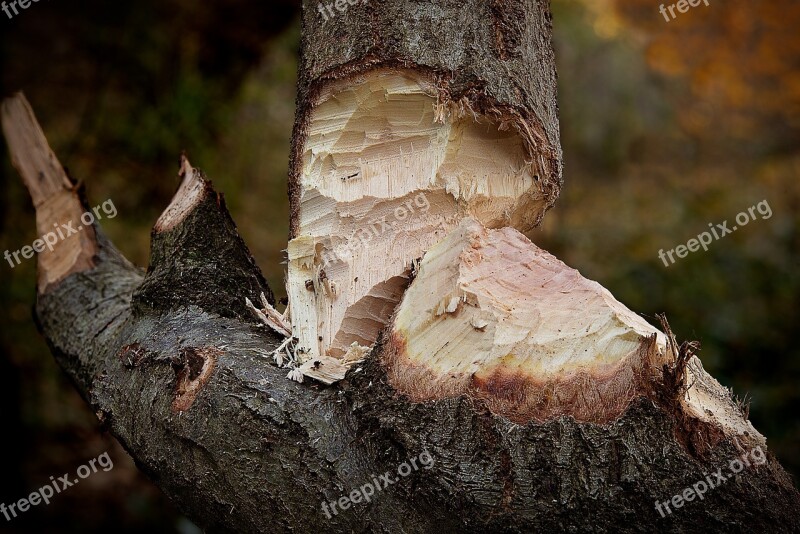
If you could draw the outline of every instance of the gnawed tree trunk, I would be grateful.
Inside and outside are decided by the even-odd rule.
[[[291,231],[287,288],[298,355],[304,362],[327,356],[353,362],[370,349],[405,289],[414,261],[469,215],[492,227],[513,226],[524,231],[536,226],[558,195],[561,184],[561,158],[558,130],[555,65],[550,42],[550,18],[547,4],[515,1],[411,4],[399,1],[369,8],[358,5],[324,24],[317,10],[305,11],[297,121],[294,134],[290,183]]]
[[[153,230],[151,264],[145,274],[128,263],[94,225],[40,254],[36,315],[54,354],[96,412],[142,468],[199,525],[219,531],[371,532],[600,531],[798,530],[798,492],[770,453],[698,499],[659,513],[657,506],[750,452],[767,446],[726,391],[704,372],[691,343],[678,346],[668,328],[660,333],[616,301],[608,292],[529,243],[518,231],[538,223],[560,188],[560,157],[548,4],[544,2],[438,2],[357,4],[324,23],[314,4],[305,7],[299,101],[290,182],[292,238],[288,248],[290,311],[285,317],[274,311],[272,297],[217,192],[184,158],[181,187]],[[76,221],[85,208],[20,95],[3,103],[2,118],[12,157],[33,197],[40,234],[61,222]],[[330,512],[325,507],[427,450],[434,463],[380,490],[367,502]],[[280,346],[305,373],[335,384],[290,381],[272,354]],[[415,214],[385,222],[402,207]],[[262,313],[252,310],[263,292]]]

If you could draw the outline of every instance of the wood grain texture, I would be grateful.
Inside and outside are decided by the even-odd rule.
[[[606,288],[584,277],[510,227],[491,231],[472,219],[467,219],[425,255],[418,273],[394,315],[383,351],[392,386],[417,402],[466,395],[484,401],[491,411],[521,424],[568,415],[582,422],[606,423],[619,417],[636,398],[645,397],[658,401],[673,399],[669,406],[711,429],[704,433],[711,436],[710,447],[723,435],[753,445],[765,446],[765,440],[748,421],[727,390],[704,371],[698,358],[689,351],[684,359],[669,337],[619,302]],[[665,382],[664,368],[679,380]]]
[[[19,93],[3,101],[1,113],[3,130],[8,146],[13,165],[20,174],[36,209],[37,233],[41,237],[51,233],[50,246],[38,253],[38,292],[44,292],[71,274],[88,270],[94,266],[94,257],[97,251],[94,224],[81,224],[81,217],[86,210],[86,205],[81,197],[78,186],[70,179],[50,147],[24,94]],[[74,229],[78,235],[68,235],[67,227]]]

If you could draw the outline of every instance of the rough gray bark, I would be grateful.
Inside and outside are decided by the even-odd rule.
[[[274,349],[280,340],[257,323],[244,308],[244,296],[254,300],[266,286],[218,195],[206,182],[192,207],[154,230],[151,266],[144,274],[125,260],[98,229],[94,262],[39,290],[35,311],[41,329],[58,361],[99,416],[141,467],[196,523],[211,531],[264,532],[525,532],[543,530],[608,532],[743,530],[799,531],[800,497],[785,472],[770,454],[765,465],[752,467],[663,519],[653,503],[667,500],[741,454],[737,444],[718,429],[689,420],[675,407],[676,384],[669,368],[650,394],[634,401],[620,418],[606,424],[579,423],[569,416],[517,426],[469,397],[412,404],[388,386],[379,345],[360,370],[352,369],[345,380],[332,387],[290,381],[263,353]],[[465,94],[474,102],[521,115],[545,137],[538,149],[551,160],[550,184],[556,194],[561,181],[548,3],[527,1],[457,3],[444,0],[424,3],[402,2],[353,6],[325,29],[315,24],[312,4],[304,11],[304,49],[296,136],[301,136],[308,102],[323,80],[392,64],[433,73],[456,99]],[[375,494],[371,502],[359,504],[328,519],[321,508],[322,501],[334,501],[426,450],[435,462]],[[28,184],[40,179],[60,183],[48,167],[40,175],[21,173]],[[4,109],[4,123],[21,120]]]

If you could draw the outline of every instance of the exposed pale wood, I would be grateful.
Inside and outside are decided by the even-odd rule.
[[[490,227],[510,225],[523,229],[531,228],[547,202],[539,183],[540,167],[528,151],[524,140],[514,128],[505,128],[469,108],[467,104],[441,103],[436,89],[427,80],[406,72],[376,71],[353,80],[328,85],[314,108],[304,145],[297,241],[307,248],[307,262],[300,264],[289,261],[290,297],[310,301],[292,311],[299,324],[295,333],[303,347],[309,346],[308,358],[317,353],[341,357],[355,340],[364,348],[372,345],[398,302],[406,283],[411,264],[466,216],[474,216]],[[307,279],[314,281],[313,303],[305,288]],[[307,311],[313,316],[299,317]]]
[[[38,253],[38,289],[41,294],[70,274],[87,270],[95,266],[94,257],[97,251],[97,245],[94,226],[81,224],[80,217],[86,211],[77,190],[50,147],[25,96],[20,92],[4,100],[2,106],[2,126],[13,164],[20,174],[30,194],[36,210],[37,233],[40,237],[71,224],[79,233],[59,239],[51,249],[47,248]]]
[[[678,368],[678,351],[668,343],[668,337],[617,301],[607,290],[536,246],[515,229],[486,230],[480,223],[469,218],[426,255],[392,322],[390,339],[385,348],[393,386],[418,401],[469,394],[486,401],[493,411],[521,422],[546,419],[567,414],[583,421],[605,422],[618,417],[636,397],[653,395],[654,384],[662,383],[663,368]],[[715,423],[733,435],[759,436],[731,400],[728,392],[703,371],[698,359],[692,356],[687,373],[680,369],[680,401],[693,417]]]
[[[193,168],[187,156],[182,153],[179,175],[181,179],[180,186],[167,207],[157,221],[154,228],[156,232],[165,232],[173,228],[183,220],[196,206],[204,197],[207,187],[199,171]]]
[[[301,362],[321,357],[320,344],[318,338],[319,325],[317,320],[316,305],[316,292],[323,290],[319,280],[319,273],[314,261],[315,253],[315,243],[313,238],[304,236],[291,240],[287,247],[288,269],[286,290],[289,300],[292,334],[298,341],[295,353]]]
[[[349,369],[349,365],[344,365],[341,360],[325,356],[322,356],[308,361],[299,367],[299,371],[305,376],[309,377],[326,384],[330,385],[342,380]]]
[[[246,302],[247,307],[253,312],[255,316],[267,326],[277,333],[285,337],[291,337],[291,326],[285,321],[284,317],[275,310],[267,301],[262,292],[261,298],[263,309],[258,309],[247,297]]]

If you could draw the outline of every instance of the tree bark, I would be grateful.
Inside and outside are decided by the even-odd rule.
[[[398,392],[392,385],[386,351],[396,340],[381,334],[369,356],[332,387],[290,380],[271,355],[283,338],[261,324],[246,303],[264,293],[272,306],[271,293],[231,220],[222,197],[184,157],[179,191],[153,230],[151,264],[144,273],[125,260],[97,226],[40,254],[36,317],[50,349],[99,417],[150,477],[199,525],[211,531],[264,532],[524,532],[548,529],[567,531],[798,531],[800,496],[757,432],[731,430],[751,428],[744,415],[703,418],[686,409],[687,371],[705,377],[692,344],[677,345],[667,329],[669,359],[613,418],[595,421],[563,413],[519,420],[499,412],[486,400],[465,393],[422,400]],[[410,2],[355,4],[324,24],[311,1],[304,6],[302,59],[290,185],[293,240],[303,236],[303,150],[319,95],[384,69],[399,69],[432,83],[441,102],[461,102],[480,115],[515,129],[541,174],[531,222],[536,223],[556,198],[561,182],[555,79],[548,3],[519,0],[461,3],[440,0],[424,3]],[[75,219],[86,207],[51,151],[22,95],[4,101],[1,118],[14,162],[34,198],[42,233],[56,221]],[[756,448],[765,451],[765,463],[748,467],[707,493],[662,517],[655,507]],[[434,465],[414,471],[375,493],[371,500],[328,515],[324,507],[425,452]]]

